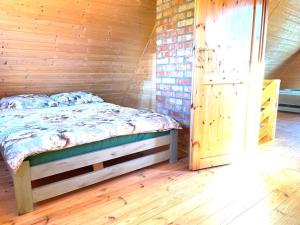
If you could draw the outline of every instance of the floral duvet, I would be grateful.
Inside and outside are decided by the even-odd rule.
[[[120,106],[108,103],[93,103],[70,106],[6,111],[0,111],[0,148],[3,156],[11,170],[15,172],[27,157],[44,152],[64,149],[74,146],[98,141],[117,136],[141,133],[154,132],[180,128],[177,122],[170,117],[147,111],[134,109]]]

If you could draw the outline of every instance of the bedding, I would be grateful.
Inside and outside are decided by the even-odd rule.
[[[76,91],[78,92],[68,92],[51,95],[50,97],[53,101],[57,102],[59,106],[68,106],[81,104],[94,103],[99,103],[103,102],[103,99],[88,92],[80,91]]]
[[[132,134],[156,132],[174,129],[180,129],[179,124],[170,117],[144,110],[139,110],[103,102],[104,103],[94,103],[69,106],[47,108],[4,111],[0,111],[0,144],[1,152],[10,169],[15,173],[23,161],[23,160],[30,156],[36,155],[45,152],[60,150],[83,144],[99,141],[113,137]]]
[[[0,109],[3,110],[26,109],[42,108],[58,106],[58,104],[49,97],[50,96],[39,94],[21,94],[23,95],[18,95],[9,97],[5,97],[0,100]]]
[[[99,103],[103,102],[103,99],[99,97],[92,94],[93,93],[82,91],[78,91],[74,92],[68,92],[60,93],[49,96],[42,94],[24,94],[2,98],[0,101],[0,110],[28,109],[46,108],[50,107],[67,106],[82,104],[95,103]]]

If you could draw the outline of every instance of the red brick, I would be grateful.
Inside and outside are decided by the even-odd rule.
[[[189,26],[185,28],[186,31],[184,32],[188,33],[192,33],[194,28],[192,27],[194,26]]]
[[[192,89],[192,87],[190,86],[184,86],[183,89],[184,87],[184,92],[189,92],[190,93]]]
[[[170,111],[170,115],[178,118],[183,118],[186,116],[182,113],[173,111]]]
[[[174,97],[175,95],[175,93],[170,91],[162,91],[161,94],[162,96],[169,97]]]
[[[176,28],[176,24],[169,24],[162,27],[164,28],[162,29],[167,30],[171,30]]]
[[[162,96],[156,96],[156,100],[160,102],[166,101],[165,100],[166,98]]]
[[[163,51],[168,50],[168,45],[164,45],[163,46],[159,46],[156,48],[160,51]]]
[[[158,22],[157,35],[157,69],[156,76],[157,111],[169,115],[173,117],[185,126],[189,126],[190,114],[191,83],[193,56],[193,13],[194,0],[158,0],[157,15]]]
[[[191,97],[189,93],[181,92],[176,92],[175,95],[176,98],[189,99],[191,98],[189,97]]]
[[[191,84],[191,79],[187,79],[189,78],[185,79],[178,79],[176,80],[176,84]]]
[[[167,84],[175,84],[176,83],[176,79],[174,78],[162,78],[162,83]]]
[[[184,48],[192,48],[193,46],[193,42],[188,42],[184,43]]]
[[[182,43],[176,43],[175,46],[176,49],[180,49],[184,48],[184,44]]]
[[[184,0],[173,0],[171,3],[172,6],[175,6],[180,5],[186,1]]]
[[[157,86],[156,86],[158,90],[170,90],[170,86],[169,85],[161,84],[157,84]]]
[[[161,71],[160,72],[156,72],[156,75],[159,76],[164,76],[165,74],[165,72]]]

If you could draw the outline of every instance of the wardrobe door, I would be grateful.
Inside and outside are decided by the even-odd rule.
[[[235,155],[239,152],[244,151],[245,139],[245,132],[247,113],[247,93],[250,76],[250,64],[253,45],[253,33],[254,27],[258,24],[254,20],[258,1],[254,0],[196,0],[195,23],[195,55],[196,59],[193,78],[192,114],[191,123],[190,166],[193,170],[230,163]]]

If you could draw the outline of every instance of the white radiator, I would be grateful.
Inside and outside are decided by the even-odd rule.
[[[280,90],[279,101],[279,105],[278,110],[280,111],[291,112],[300,113],[300,90],[290,89],[282,89],[284,90]]]

